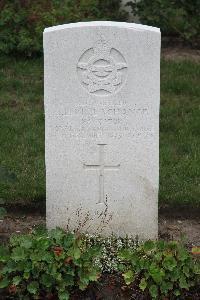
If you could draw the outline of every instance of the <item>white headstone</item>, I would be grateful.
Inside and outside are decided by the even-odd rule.
[[[67,229],[93,233],[139,236],[140,239],[156,238],[158,229],[157,208],[159,171],[159,136],[160,66],[160,29],[131,23],[103,22],[89,22],[57,26],[45,29],[44,36],[45,94],[45,133],[47,208],[47,225],[49,229],[57,226]]]

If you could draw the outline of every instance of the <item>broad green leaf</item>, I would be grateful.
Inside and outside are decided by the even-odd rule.
[[[38,282],[34,281],[32,281],[29,285],[28,283],[27,289],[29,293],[34,294],[34,295],[38,293],[39,286]]]
[[[187,278],[188,277],[190,276],[190,270],[188,266],[183,266],[183,272]]]
[[[165,295],[167,295],[169,291],[173,289],[173,283],[165,281],[162,281],[161,285],[160,286],[161,292]]]
[[[41,277],[41,284],[42,284],[46,287],[51,287],[54,281],[52,277],[51,276],[47,274],[43,274]]]
[[[34,249],[32,253],[31,251],[30,258],[32,261],[32,262],[36,267],[37,262],[38,262],[42,261],[43,257],[41,252],[38,252],[36,249],[34,252]]]
[[[81,254],[81,252],[79,248],[74,248],[73,252],[73,256],[76,260],[80,258]]]
[[[177,245],[178,245],[177,241],[170,241],[169,243],[168,241],[168,246],[169,248],[175,250],[173,249],[177,249]]]
[[[69,267],[71,266],[66,266],[65,269],[65,274],[72,276],[74,276],[75,272],[74,268]]]
[[[153,299],[157,299],[158,295],[158,289],[156,285],[151,285],[149,289],[150,295],[151,295]]]
[[[32,266],[33,268],[31,261],[24,260],[26,261],[24,261],[23,270],[25,272],[31,272],[32,270]],[[21,261],[20,264],[22,263]],[[19,263],[18,264],[19,266]]]
[[[6,263],[3,269],[1,270],[2,274],[7,274],[8,272],[8,274],[19,270],[18,269],[17,263],[12,260],[9,260],[7,259]]]
[[[18,235],[12,235],[10,239],[10,245],[13,247],[19,246],[21,242],[22,238],[22,236],[20,235],[16,236]]]
[[[56,280],[61,282],[62,280],[62,274],[57,272],[55,275],[55,278]]]
[[[75,239],[75,235],[71,233],[69,233],[65,235],[63,239],[63,244],[66,249],[72,246],[73,243]]]
[[[91,258],[93,258],[95,256],[96,257],[101,256],[102,248],[101,246],[92,246],[94,247],[88,248],[88,253],[89,253]]]
[[[58,286],[57,287],[57,291],[58,289],[59,293],[64,293],[66,290],[66,284],[62,279],[61,283],[60,281]]]
[[[143,245],[143,248],[145,252],[150,251],[152,251],[155,247],[154,241],[148,240],[150,241],[146,241]]]
[[[24,249],[20,247],[15,247],[17,248],[14,248],[12,253],[11,256],[14,261],[18,261],[26,259],[25,258],[25,253]]]
[[[22,241],[21,246],[22,247],[26,249],[28,249],[32,247],[33,242],[32,242],[31,238],[26,238]]]
[[[97,281],[98,277],[99,277],[99,273],[95,270],[94,270],[90,272],[89,275],[89,280],[92,281]]]
[[[134,274],[132,270],[129,270],[125,273],[121,275],[123,276],[126,283],[128,285],[132,283],[134,279]]]
[[[118,269],[120,272],[124,272],[126,267],[125,266],[125,265],[121,263],[119,264],[118,265]]]
[[[189,256],[189,255],[186,249],[181,246],[180,245],[179,250],[177,256],[180,261],[185,261]]]
[[[61,243],[62,239],[65,235],[64,231],[62,229],[58,228],[54,229],[53,229],[49,232],[49,236],[54,239],[57,245],[59,245]]]
[[[0,282],[0,289],[2,289],[8,287],[8,286],[10,283],[8,279],[7,278],[3,278]]]
[[[38,248],[42,249],[43,251],[47,250],[50,246],[50,240],[45,237],[45,238],[42,237],[38,242]]]
[[[162,240],[158,240],[160,241],[157,241],[157,248],[161,251],[163,251],[166,247],[166,242]]]
[[[200,275],[200,263],[198,262],[197,261],[194,265],[193,270],[196,275]]]
[[[149,262],[145,259],[147,258],[142,258],[143,257],[139,258],[138,260],[138,258],[133,261],[135,262],[131,261],[132,263],[132,264],[136,270],[136,272],[139,271],[141,271],[141,269],[145,269],[148,268]]]
[[[68,275],[63,275],[63,279],[65,282],[66,286],[73,286],[75,284],[74,281],[74,276],[70,275],[66,274]]]
[[[48,231],[46,227],[44,226],[46,225],[40,224],[38,226],[37,224],[35,228],[34,229],[34,235],[39,236],[37,235],[44,236],[45,236],[45,239],[48,235]]]
[[[156,265],[157,264],[152,263],[149,268],[149,273],[152,277],[155,282],[155,283],[159,284],[162,280],[165,275],[164,269],[161,268]]]
[[[127,249],[124,249],[120,251],[118,255],[119,258],[124,260],[128,260],[132,259],[132,254],[131,250]]]
[[[23,279],[19,276],[15,276],[13,279],[13,284],[17,286],[22,280]]]
[[[83,281],[81,280],[78,285],[80,290],[82,290],[82,291],[86,289],[88,285],[89,282],[87,281]]]
[[[160,252],[154,254],[154,259],[158,262],[160,262],[162,259],[162,253]]]
[[[23,278],[27,280],[28,279],[30,278],[30,273],[28,272],[24,272],[23,277]]]
[[[170,273],[170,280],[173,282],[177,281],[179,278],[180,274],[180,270],[178,268],[174,268]]]
[[[42,256],[42,261],[44,261],[48,263],[52,262],[54,258],[53,255],[54,254],[46,251],[45,250]]]
[[[181,293],[178,289],[175,289],[173,293],[174,293],[174,295],[178,297],[179,295],[180,297]]]
[[[146,289],[147,285],[146,279],[144,278],[142,278],[139,285],[140,289],[143,291]]]
[[[69,300],[69,293],[66,291],[58,294],[60,295],[58,296],[59,298],[59,300]]]
[[[165,257],[162,264],[163,264],[163,267],[168,270],[172,271],[177,265],[177,263],[174,257],[170,255],[169,255]]]
[[[187,282],[185,277],[181,276],[179,280],[180,287],[183,289],[187,289],[188,291],[189,287],[189,286]]]

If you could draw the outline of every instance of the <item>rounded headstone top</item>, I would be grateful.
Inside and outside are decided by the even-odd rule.
[[[89,22],[82,22],[72,23],[54,26],[46,28],[45,27],[44,33],[56,31],[60,30],[76,28],[87,27],[98,27],[100,26],[122,28],[131,29],[139,31],[151,31],[160,33],[160,29],[159,28],[145,25],[133,23],[124,22],[104,21],[93,21]]]

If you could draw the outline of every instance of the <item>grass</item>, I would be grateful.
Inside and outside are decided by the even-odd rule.
[[[4,199],[9,204],[15,205],[24,204],[28,206],[45,200],[45,175],[44,152],[44,120],[43,97],[43,63],[41,58],[28,60],[0,57],[0,198]],[[161,102],[160,125],[160,191],[159,196],[160,206],[173,207],[177,206],[200,207],[200,100],[200,64],[189,61],[178,62],[174,61],[162,61],[161,68]]]
[[[0,198],[5,199],[7,203],[29,204],[33,201],[38,201],[45,198],[45,180],[44,147],[44,123],[43,100],[43,79],[42,60],[38,59],[34,60],[18,60],[2,57],[0,61],[1,72],[0,73],[0,146],[1,144],[0,159],[1,173],[10,175],[14,174],[13,180],[2,180],[0,183]]]
[[[175,62],[163,61],[161,67],[161,103],[160,126],[160,193],[159,198],[161,204],[173,206],[189,206],[200,207],[200,119],[200,64],[196,64],[188,61],[180,62]]]

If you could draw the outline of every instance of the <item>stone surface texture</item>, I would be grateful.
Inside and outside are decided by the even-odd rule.
[[[44,33],[45,97],[45,145],[47,204],[47,225],[49,229],[58,226],[67,229],[98,234],[109,235],[113,233],[122,236],[127,235],[144,239],[156,238],[158,233],[158,207],[159,157],[159,113],[160,91],[160,29],[131,23],[108,22],[90,22],[61,25],[45,29]]]

